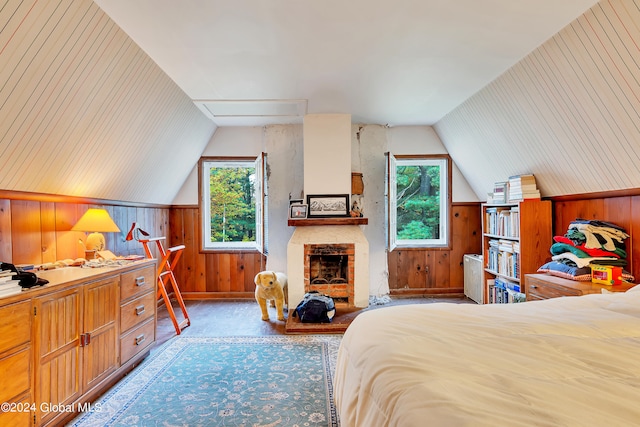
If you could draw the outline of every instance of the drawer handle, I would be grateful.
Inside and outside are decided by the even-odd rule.
[[[146,339],[144,334],[141,334],[135,338],[135,345],[139,345],[143,342],[146,340],[144,339]]]
[[[536,289],[537,287],[537,285],[530,285],[531,290],[532,289]]]
[[[145,278],[144,276],[140,276],[140,277],[135,278],[135,282],[136,286],[143,286],[145,283]]]
[[[139,316],[145,312],[145,307],[144,305],[140,305],[135,308],[135,314]]]

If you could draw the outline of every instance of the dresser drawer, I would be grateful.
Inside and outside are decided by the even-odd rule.
[[[155,324],[154,319],[149,319],[148,321],[138,326],[121,337],[121,364],[123,364],[130,360],[131,358],[142,351],[153,343],[155,339]]]
[[[527,274],[525,277],[525,288],[528,301],[552,298],[566,296],[578,296],[596,293],[601,293],[603,289],[612,292],[624,292],[635,285],[634,284],[626,283],[614,286],[598,284],[595,284],[589,281],[587,282],[575,281],[546,274]]]
[[[549,284],[535,281],[528,283],[528,289],[527,299],[544,299],[560,297],[565,296],[578,296],[583,295],[581,291],[569,288],[561,287],[556,287]]]
[[[13,348],[30,341],[31,327],[31,301],[24,301],[4,306],[0,308],[0,354],[9,349]]]
[[[28,396],[17,401],[8,402],[11,406],[8,412],[0,411],[0,426],[30,426],[33,424],[32,419],[32,413],[31,409],[33,408],[34,404]]]
[[[6,402],[24,393],[30,389],[30,357],[31,355],[30,346],[18,352],[0,359],[0,370],[3,374],[2,381],[2,386],[0,389],[0,402]]]
[[[155,312],[156,300],[156,296],[155,292],[149,292],[121,306],[121,332],[123,333],[149,318],[154,316]]]
[[[120,298],[122,302],[134,296],[147,292],[151,289],[155,290],[155,266],[153,265],[121,274],[121,281]]]

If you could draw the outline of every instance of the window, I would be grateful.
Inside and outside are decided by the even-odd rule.
[[[266,218],[266,178],[264,172],[266,168],[266,153],[256,158],[201,158],[199,168],[200,207],[202,242],[202,249],[256,249],[264,253],[266,249],[264,242]]]
[[[415,156],[396,156],[387,152],[386,189],[386,195],[385,199],[387,236],[388,249],[392,250],[398,247],[449,247],[449,216],[451,195],[450,184],[451,180],[450,159],[449,155]]]

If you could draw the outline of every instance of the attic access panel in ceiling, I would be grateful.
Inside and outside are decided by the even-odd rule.
[[[194,100],[193,102],[213,121],[219,126],[239,126],[275,124],[287,124],[302,123],[304,115],[307,113],[307,99],[294,99],[292,100]]]

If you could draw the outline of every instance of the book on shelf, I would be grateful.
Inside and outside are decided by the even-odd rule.
[[[493,203],[506,203],[507,199],[507,192],[508,182],[506,181],[494,182],[493,196],[492,194]]]
[[[534,175],[532,174],[521,174],[519,175],[514,175],[509,177],[508,181],[511,185],[511,183],[518,185],[526,186],[527,185],[531,185],[535,186],[536,184],[536,180]]]
[[[521,292],[517,292],[510,289],[506,289],[506,299],[507,299],[506,303],[515,303],[526,302],[526,294],[525,294]]]
[[[510,210],[503,209],[498,212],[498,225],[497,234],[503,236],[508,236],[510,233],[511,225]]]
[[[520,233],[520,216],[519,207],[515,206],[510,209],[511,225],[511,227],[509,236],[512,237],[519,237]]]
[[[507,207],[487,207],[485,210],[485,229],[487,234],[517,238],[519,235],[519,210],[517,206],[509,208]]]
[[[528,199],[540,199],[541,197],[539,190],[534,190],[536,191],[524,192],[514,193],[510,193],[509,198],[509,202],[513,202],[520,201]]]
[[[489,287],[489,280],[487,284],[489,295],[489,301],[495,303],[517,303],[526,301],[526,295],[521,290],[520,284],[505,279],[497,276],[493,281]]]
[[[509,191],[508,198],[509,202],[518,201],[526,199],[540,199],[540,193],[537,187],[535,178],[533,174],[525,174],[523,175],[517,175],[509,177],[508,183]]]
[[[495,294],[494,291],[495,283],[495,279],[487,279],[486,287],[487,297],[487,303],[491,304],[495,302],[494,298]]]
[[[512,253],[514,252],[513,243],[515,242],[508,240],[500,239],[498,242],[498,249],[503,252],[508,252]]]
[[[498,271],[499,259],[499,244],[498,240],[491,239],[489,243],[488,255],[486,263],[487,268],[492,271]]]

